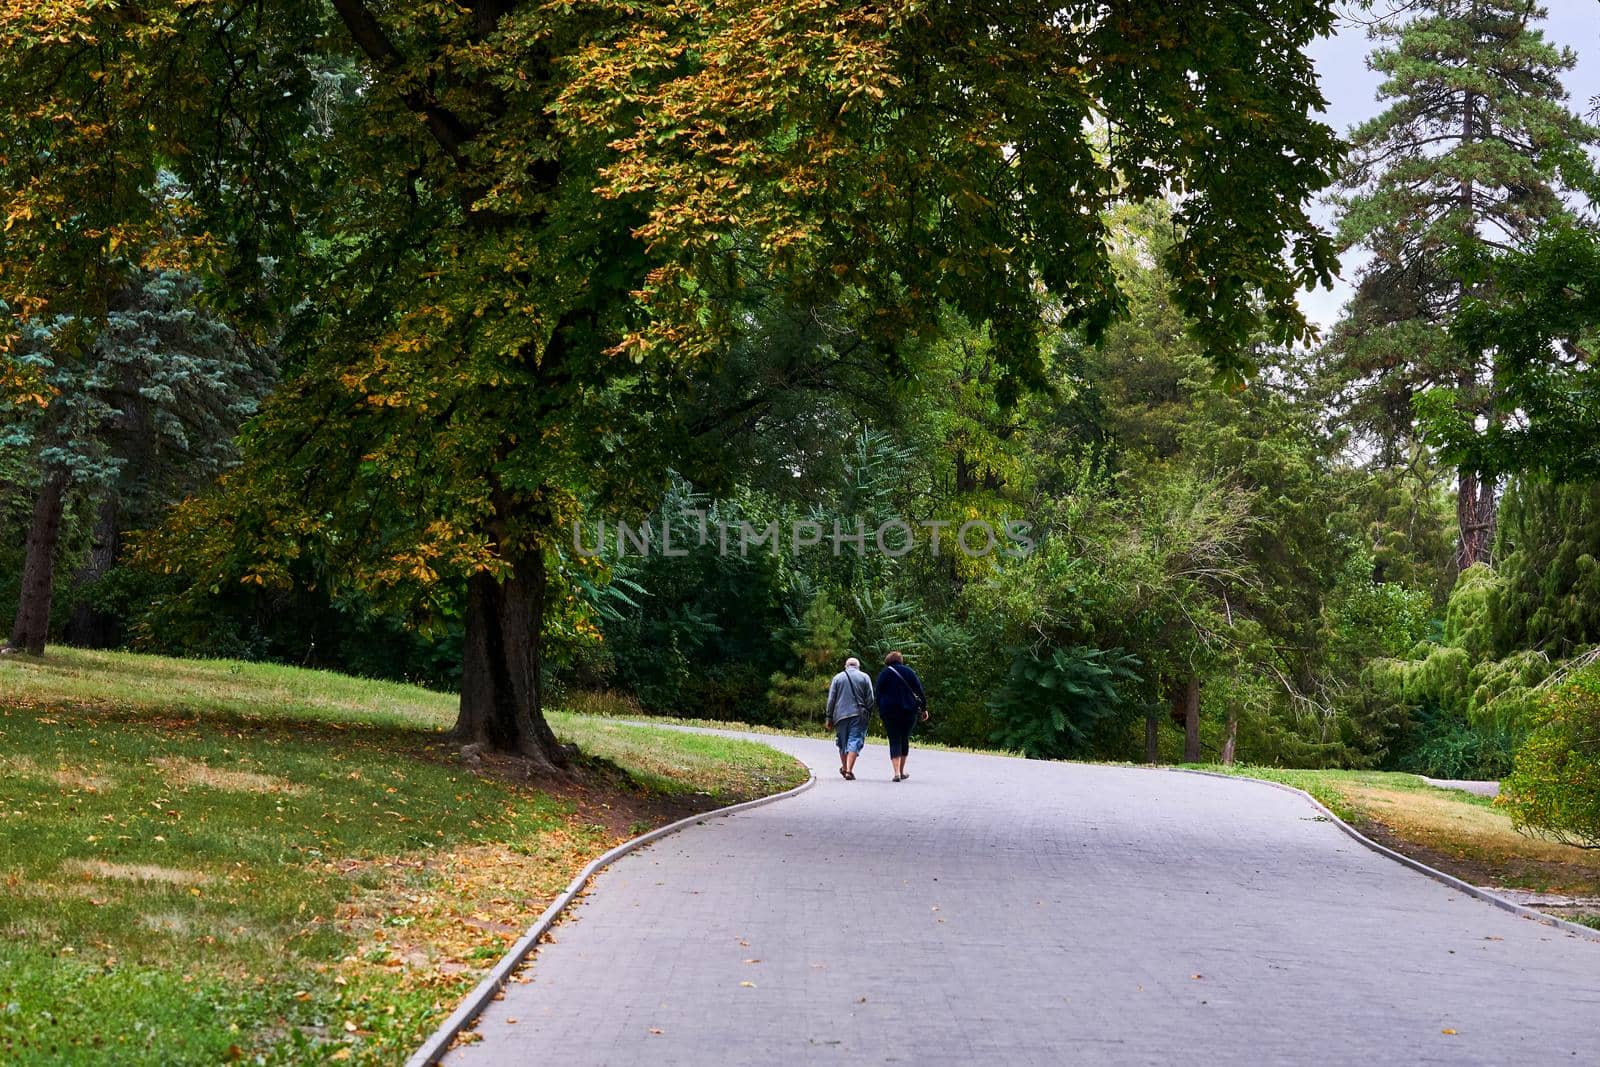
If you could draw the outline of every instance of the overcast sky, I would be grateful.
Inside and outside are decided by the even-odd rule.
[[[1345,21],[1336,37],[1318,41],[1311,49],[1321,76],[1323,93],[1330,106],[1323,118],[1344,135],[1351,127],[1377,114],[1382,108],[1375,96],[1380,78],[1366,67],[1366,57],[1374,45],[1364,26]],[[1586,112],[1590,98],[1600,94],[1600,0],[1545,0],[1550,15],[1542,24],[1547,39],[1575,50],[1579,64],[1565,78],[1571,105],[1575,111]],[[1302,295],[1302,305],[1312,321],[1324,327],[1332,323],[1350,292],[1349,282],[1341,282],[1334,291],[1320,290]],[[1329,215],[1324,209],[1318,215],[1326,223]],[[1353,274],[1353,264],[1347,264],[1346,274]]]

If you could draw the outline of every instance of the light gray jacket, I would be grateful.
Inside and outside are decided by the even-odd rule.
[[[830,684],[827,705],[827,720],[830,725],[849,718],[870,713],[873,692],[871,677],[856,668],[848,668],[834,676]]]

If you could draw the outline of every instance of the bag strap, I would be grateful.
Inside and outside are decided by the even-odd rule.
[[[867,701],[863,699],[854,684],[849,671],[847,669],[844,673],[849,687],[856,701],[859,713],[866,713],[870,710],[868,706]]]
[[[894,676],[913,698],[914,701],[919,708],[925,706],[925,697],[919,696],[917,691],[899,670],[901,665],[893,664],[887,665]]]

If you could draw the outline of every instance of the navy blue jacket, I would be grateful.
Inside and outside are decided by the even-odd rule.
[[[912,669],[903,665],[887,666],[878,675],[874,688],[880,710],[899,711],[917,711],[926,705],[926,696],[919,678]]]

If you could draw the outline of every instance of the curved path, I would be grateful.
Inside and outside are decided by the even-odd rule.
[[[444,1061],[452,1067],[516,1064],[833,1064],[1298,1063],[1578,1064],[1600,1059],[1600,946],[1467,897],[1360,846],[1294,794],[1257,784],[1152,770],[1047,763],[914,750],[909,782],[890,783],[886,749],[868,747],[856,783],[841,781],[829,742],[761,737],[816,769],[818,786],[789,800],[701,824],[625,858],[600,876],[516,985],[479,1020],[480,1043],[460,1047]]]

